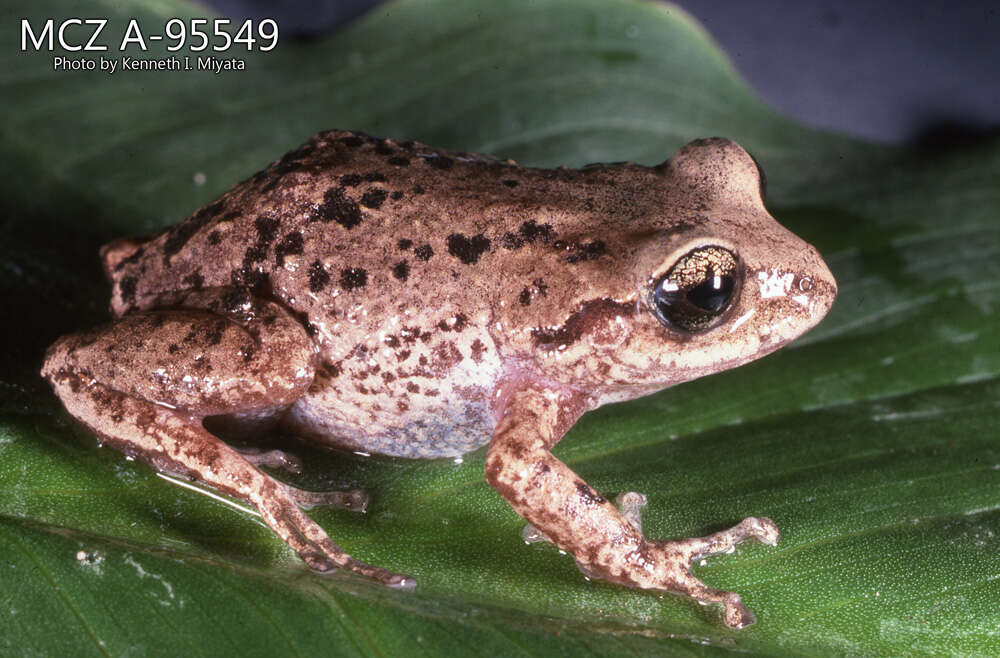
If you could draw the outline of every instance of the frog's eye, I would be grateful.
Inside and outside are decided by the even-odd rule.
[[[678,259],[670,269],[656,281],[652,293],[652,306],[660,322],[669,328],[682,333],[698,333],[711,329],[722,322],[739,297],[742,285],[743,269],[736,255],[727,249],[717,246],[707,246],[694,249]]]

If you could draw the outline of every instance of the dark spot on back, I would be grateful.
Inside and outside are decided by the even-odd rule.
[[[330,277],[319,260],[315,260],[310,266],[309,271],[309,287],[312,292],[317,293],[321,291],[328,284]]]
[[[340,182],[343,187],[354,187],[358,185],[362,182],[362,177],[358,174],[346,174],[340,177]]]
[[[414,250],[414,254],[419,260],[424,261],[428,261],[434,254],[432,247],[428,244],[427,244],[416,247]]]
[[[508,179],[503,181],[503,185],[513,188],[518,186],[519,184],[518,180]]]
[[[301,255],[303,252],[303,238],[301,232],[296,231],[285,235],[275,248],[276,265],[281,268],[284,264],[285,255]]]
[[[407,250],[411,248],[413,244],[412,240],[404,238],[398,240],[397,245],[398,249],[403,250]]]
[[[399,156],[388,158],[388,163],[395,166],[408,166],[410,162],[408,158]]]
[[[376,154],[383,155],[392,155],[395,151],[387,144],[383,142],[380,142],[375,145],[374,150]]]
[[[555,232],[550,224],[537,224],[534,220],[530,220],[523,223],[520,229],[520,234],[526,242],[533,243],[538,239],[548,240],[555,236]]]
[[[575,247],[575,251],[567,257],[567,262],[572,263],[593,260],[598,258],[606,253],[606,246],[604,242],[600,240],[596,240],[591,242],[580,244]]]
[[[529,287],[525,287],[521,292],[518,298],[520,304],[524,306],[530,305],[531,301],[531,290]]]
[[[484,252],[488,251],[491,243],[483,234],[478,234],[470,238],[460,234],[456,233],[448,236],[447,240],[449,253],[467,265],[476,263]]]
[[[425,189],[420,185],[414,185],[412,189],[413,194],[418,195],[424,194],[425,193]]]
[[[523,238],[519,235],[511,232],[506,232],[501,239],[501,243],[503,247],[509,250],[514,250],[519,249],[524,246],[525,242]]]
[[[348,268],[341,271],[340,284],[344,289],[349,290],[360,288],[366,285],[367,281],[367,271],[361,268]]]
[[[256,263],[260,262],[265,258],[267,250],[266,245],[259,243],[255,243],[248,248],[244,254],[243,265],[244,268],[251,268]]]
[[[388,194],[385,189],[374,189],[366,192],[363,195],[360,202],[363,206],[374,209],[380,209]]]
[[[395,278],[402,281],[406,281],[408,277],[409,273],[409,266],[406,260],[402,260],[393,267],[393,274]]]
[[[392,192],[390,196],[393,200],[397,201],[401,199],[405,196],[403,192],[398,190]]]
[[[218,215],[223,206],[222,201],[218,201],[201,209],[182,223],[175,226],[168,231],[163,245],[164,265],[169,265],[171,257],[183,248],[186,243],[203,227]]]
[[[360,206],[345,196],[341,188],[329,188],[324,195],[324,203],[310,216],[310,221],[321,221],[326,222],[335,221],[348,229],[353,228],[362,222],[362,216]]]
[[[277,218],[266,216],[260,216],[255,220],[254,224],[258,234],[258,242],[266,245],[273,241],[279,227],[280,223]]]
[[[387,182],[387,178],[384,174],[377,172],[370,172],[363,177],[366,182]]]
[[[356,148],[361,146],[365,141],[360,137],[355,135],[351,135],[343,138],[341,140],[342,143],[350,148]]]
[[[219,244],[221,240],[221,234],[217,231],[213,231],[209,233],[207,240],[209,244],[214,246]]]
[[[415,394],[420,392],[420,387],[413,382],[408,382],[406,388],[409,393]]]

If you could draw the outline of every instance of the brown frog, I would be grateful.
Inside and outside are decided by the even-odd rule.
[[[253,504],[270,527],[316,572],[343,568],[397,587],[412,587],[414,580],[352,559],[300,508],[323,502],[362,509],[366,500],[361,492],[311,493],[283,484],[257,467],[293,464],[285,454],[239,452],[217,436],[280,427],[309,439],[368,453],[420,458],[457,456],[487,444],[486,479],[542,536],[572,554],[586,573],[618,584],[686,594],[703,603],[722,603],[726,625],[741,628],[754,619],[737,594],[709,588],[689,573],[690,561],[728,550],[748,537],[775,544],[779,530],[768,518],[747,518],[735,527],[703,538],[661,541],[644,538],[634,504],[624,514],[549,452],[584,412],[746,363],[780,348],[818,323],[836,298],[836,283],[816,250],[779,225],[764,208],[762,175],[753,157],[726,138],[694,141],[656,168],[624,163],[542,171],[475,154],[454,153],[345,131],[323,132],[171,229],[149,240],[119,240],[102,248],[103,265],[112,284],[111,324],[60,339],[50,348],[42,371],[71,415],[121,452]]]

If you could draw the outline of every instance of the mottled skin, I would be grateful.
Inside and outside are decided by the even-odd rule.
[[[266,458],[236,452],[203,427],[255,431],[276,423],[311,439],[370,453],[415,457],[453,457],[489,443],[485,474],[490,484],[545,537],[573,554],[587,574],[631,586],[684,593],[701,601],[723,603],[725,624],[738,628],[753,621],[737,594],[709,589],[688,572],[690,560],[727,550],[749,536],[774,544],[779,532],[770,519],[750,518],[729,530],[701,539],[656,542],[643,537],[637,511],[624,516],[549,452],[583,412],[609,402],[630,399],[763,356],[808,330],[824,316],[836,294],[835,282],[815,250],[775,222],[763,207],[761,174],[752,158],[734,142],[721,139],[695,141],[659,167],[618,164],[554,170],[529,169],[483,156],[453,153],[341,131],[322,133],[174,228],[148,241],[119,240],[101,252],[112,285],[112,324],[61,339],[50,348],[43,371],[70,413],[122,452],[197,479],[256,505],[269,525],[317,571],[345,567],[393,585],[412,586],[411,579],[354,561],[298,508],[321,501],[364,508],[360,493],[313,495],[280,483],[254,466]],[[717,325],[703,332],[680,331],[652,313],[653,283],[687,253],[713,244],[736,255],[743,283]]]

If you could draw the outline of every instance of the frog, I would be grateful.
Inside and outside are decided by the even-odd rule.
[[[766,179],[757,161],[736,142],[723,138],[696,139],[655,167],[626,162],[550,169],[524,167],[510,160],[339,130],[322,132],[156,237],[115,239],[99,252],[111,289],[109,324],[61,337],[47,350],[42,371],[67,412],[106,446],[254,506],[265,523],[316,573],[348,572],[390,587],[413,588],[415,578],[353,558],[304,512],[318,503],[364,511],[368,496],[362,491],[310,492],[283,482],[275,471],[302,468],[290,452],[239,449],[231,437],[259,437],[278,430],[330,448],[413,459],[454,458],[485,447],[485,479],[530,526],[534,535],[571,554],[586,575],[618,585],[686,596],[721,608],[724,625],[741,629],[755,620],[738,593],[713,589],[691,574],[691,564],[753,539],[774,546],[780,531],[769,517],[748,517],[735,526],[703,537],[660,540],[645,537],[635,501],[622,510],[551,453],[553,448],[585,412],[738,366],[771,353],[815,326],[833,305],[837,283],[817,250],[778,223],[765,208]]]

